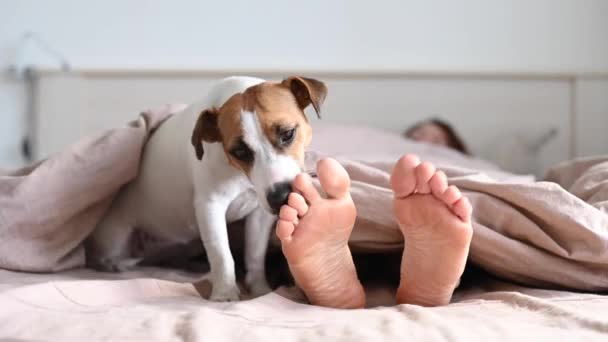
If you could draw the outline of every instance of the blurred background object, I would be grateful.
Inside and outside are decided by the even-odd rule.
[[[63,0],[48,2],[28,0],[0,0],[0,90],[0,168],[15,168],[57,151],[80,136],[128,122],[144,109],[168,102],[189,102],[201,97],[213,79],[242,72],[278,79],[293,73],[313,75],[328,82],[330,90],[323,123],[367,125],[399,134],[416,122],[437,116],[450,123],[467,144],[473,155],[493,161],[509,170],[540,175],[549,165],[567,158],[608,153],[608,39],[608,0],[420,1],[393,0],[367,1],[315,1],[297,2],[273,0],[249,1],[147,1],[143,0],[91,2]]]
[[[464,141],[455,130],[450,123],[436,118],[431,118],[415,124],[407,129],[404,133],[404,137],[419,142],[433,144],[450,148],[467,155],[471,155]]]

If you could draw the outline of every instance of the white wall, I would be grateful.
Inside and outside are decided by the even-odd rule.
[[[71,1],[0,0],[0,69],[5,69],[14,59],[14,48],[25,29],[38,32],[77,67],[178,67],[199,68],[364,69],[450,70],[473,71],[608,72],[608,0],[502,0],[420,1],[388,0],[380,1],[326,0],[289,1],[279,0],[249,1],[149,1],[145,0]],[[24,91],[22,85],[3,74],[0,79],[0,167],[18,165],[18,147],[23,128]],[[37,50],[32,50],[27,57],[30,63],[53,65],[52,61]]]

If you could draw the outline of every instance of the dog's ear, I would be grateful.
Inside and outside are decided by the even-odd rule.
[[[202,160],[204,152],[203,145],[203,141],[210,142],[217,142],[221,141],[221,136],[218,125],[218,120],[219,110],[215,108],[210,108],[202,111],[199,116],[195,125],[191,138],[191,142],[195,149],[196,155],[199,160]]]
[[[320,119],[321,107],[327,95],[327,88],[323,82],[314,79],[297,76],[291,76],[283,81],[282,84],[288,88],[293,93],[300,108],[304,110],[308,105],[312,104],[317,115]]]

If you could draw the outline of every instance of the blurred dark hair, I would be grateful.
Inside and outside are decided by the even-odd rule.
[[[446,134],[448,138],[448,147],[459,151],[467,155],[471,155],[467,147],[464,142],[451,126],[451,125],[444,121],[437,118],[431,118],[431,119],[420,122],[409,128],[408,128],[404,134],[406,138],[411,138],[414,131],[426,124],[433,124],[441,128]]]

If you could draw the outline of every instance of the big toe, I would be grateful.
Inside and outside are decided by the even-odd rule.
[[[348,195],[350,184],[350,179],[347,172],[335,159],[329,158],[324,158],[317,163],[317,172],[321,186],[327,195],[331,198],[342,198]]]

